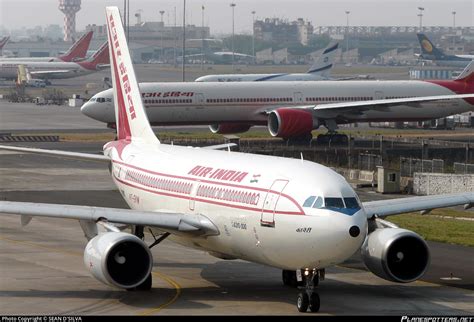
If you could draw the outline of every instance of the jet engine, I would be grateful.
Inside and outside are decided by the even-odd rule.
[[[428,267],[430,259],[429,249],[425,241],[417,234],[411,231],[399,228],[385,228],[381,229],[377,229],[368,235],[361,249],[362,258],[367,268],[376,275],[384,279],[395,282],[404,283],[412,282],[422,277],[426,271]]]
[[[285,139],[297,137],[310,133],[313,129],[317,129],[319,126],[318,121],[313,119],[311,112],[303,110],[285,108],[281,108],[270,112],[268,119],[268,128],[271,135],[275,137],[280,137]]]
[[[209,126],[210,129],[212,133],[217,134],[231,134],[247,132],[250,128],[253,125],[246,123],[220,123],[218,124],[213,124]]]
[[[126,289],[133,288],[143,283],[147,278],[151,272],[153,263],[152,255],[147,245],[140,239],[134,235],[122,232],[107,232],[98,235],[89,241],[84,252],[84,263],[94,277],[103,283]]]

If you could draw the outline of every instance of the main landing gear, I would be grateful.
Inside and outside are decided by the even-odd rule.
[[[127,289],[127,291],[150,291],[152,288],[152,274],[150,273],[146,279],[142,283],[137,286],[136,287]],[[162,242],[165,239],[171,234],[166,232],[159,236],[155,236],[150,228],[150,232],[154,239],[154,242],[150,245],[149,246],[150,249]],[[143,240],[144,240],[144,228],[143,226],[139,226],[138,225],[132,227],[132,234],[133,234]]]
[[[283,270],[282,274],[283,284],[289,286],[294,287],[298,287],[300,290],[297,297],[297,308],[299,312],[305,312],[309,309],[310,312],[318,312],[320,308],[320,298],[318,294],[315,290],[319,283],[319,281],[324,279],[325,273],[324,269],[319,270],[315,269],[305,269],[298,272],[294,271]],[[300,279],[298,277],[299,273],[301,273]]]
[[[327,133],[318,135],[316,142],[319,144],[347,144],[348,142],[348,136],[344,134],[340,134],[335,132],[329,132]]]

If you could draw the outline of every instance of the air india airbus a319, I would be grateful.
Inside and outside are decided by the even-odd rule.
[[[0,213],[21,215],[22,223],[27,224],[33,216],[44,216],[79,220],[84,231],[89,240],[84,252],[84,265],[99,281],[123,289],[151,289],[153,260],[149,249],[167,237],[178,243],[203,250],[222,258],[238,258],[283,269],[283,282],[290,285],[301,274],[303,285],[297,297],[298,311],[319,311],[320,299],[315,287],[323,279],[325,267],[343,262],[359,250],[368,269],[381,278],[402,283],[412,282],[420,278],[427,269],[430,257],[427,245],[421,237],[415,233],[398,227],[382,219],[387,216],[414,211],[459,205],[472,206],[474,202],[474,193],[405,198],[361,203],[357,195],[343,177],[325,166],[302,160],[215,150],[222,147],[193,148],[161,144],[151,129],[147,118],[128,49],[118,8],[107,6],[106,15],[118,135],[117,140],[104,144],[104,156],[80,153],[2,146],[6,150],[37,153],[104,162],[109,165],[112,179],[131,209],[127,210],[79,206],[0,201]],[[142,239],[144,226],[162,236],[149,246]],[[132,234],[119,230],[116,224],[132,226]],[[108,230],[98,234],[97,225],[104,227]]]

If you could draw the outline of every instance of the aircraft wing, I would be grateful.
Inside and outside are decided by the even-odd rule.
[[[474,192],[466,192],[468,193],[463,193],[440,195],[421,196],[415,197],[393,199],[364,202],[363,205],[368,218],[377,217],[381,218],[393,215],[426,210],[428,211],[437,208],[442,208],[463,205],[466,210],[474,206]]]
[[[6,150],[20,152],[40,154],[53,156],[60,157],[90,161],[104,162],[109,163],[110,159],[106,156],[98,154],[92,154],[75,152],[71,152],[56,150],[51,150],[31,148],[21,147],[14,146],[0,145],[0,150]]]
[[[28,223],[31,217],[35,216],[81,220],[96,222],[124,224],[131,225],[149,226],[177,232],[213,235],[219,234],[218,230],[214,225],[207,217],[200,215],[187,215],[183,214],[157,211],[158,212],[137,211],[129,209],[122,209],[98,207],[70,205],[22,202],[0,201],[0,213],[5,214],[14,214],[22,216],[22,223]]]
[[[435,96],[415,97],[407,98],[385,99],[350,102],[344,102],[324,104],[318,104],[313,107],[314,111],[319,112],[331,112],[337,115],[351,113],[358,114],[367,110],[383,110],[392,106],[403,105],[412,105],[414,108],[419,107],[419,103],[446,100],[470,98],[474,98],[474,94],[461,94],[459,95],[441,95]]]
[[[48,70],[32,71],[28,72],[33,76],[44,77],[57,75],[61,75],[66,74],[71,72],[72,70],[65,69],[63,70]]]

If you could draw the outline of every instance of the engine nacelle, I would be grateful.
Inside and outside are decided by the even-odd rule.
[[[126,289],[135,287],[144,282],[151,272],[153,264],[153,260],[152,255],[147,245],[140,239],[134,235],[122,232],[107,232],[96,236],[88,242],[84,252],[84,263],[94,277],[103,283]]]
[[[417,234],[411,231],[399,228],[384,228],[377,229],[368,235],[361,249],[362,258],[367,268],[376,275],[384,279],[395,282],[404,283],[412,282],[422,277],[429,266],[430,256],[428,247],[425,241]]]
[[[218,124],[213,124],[209,126],[210,129],[212,133],[217,134],[233,134],[247,132],[250,128],[253,125],[246,123],[220,123]]]
[[[311,112],[303,110],[285,108],[281,108],[270,112],[268,119],[268,129],[271,135],[275,137],[280,137],[286,139],[294,137],[298,137],[311,132],[313,129],[317,129],[319,126],[318,121],[313,119]]]

